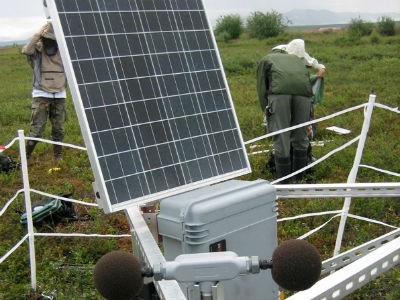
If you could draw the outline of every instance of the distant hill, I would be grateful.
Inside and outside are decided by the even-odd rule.
[[[400,13],[372,13],[350,12],[334,12],[327,10],[292,10],[282,15],[292,22],[289,24],[295,26],[304,25],[317,25],[340,24],[345,24],[350,23],[351,19],[360,18],[365,21],[376,22],[380,17],[385,16],[390,17],[395,20],[400,20]]]
[[[5,47],[19,45],[23,45],[27,43],[27,40],[22,40],[18,41],[0,41],[0,47]]]

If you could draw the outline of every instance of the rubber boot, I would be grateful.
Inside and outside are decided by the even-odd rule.
[[[294,149],[293,152],[293,171],[296,171],[305,167],[308,165],[308,151],[306,150],[298,150]],[[296,175],[295,176],[296,182],[300,182],[304,179],[305,173],[304,171]]]
[[[37,141],[29,140],[28,140],[26,144],[26,156],[27,160],[29,160],[34,149],[37,143]]]
[[[290,157],[279,157],[275,155],[275,162],[277,178],[280,178],[285,176],[291,173],[291,161]],[[279,182],[279,184],[287,184],[291,182],[290,178],[284,180]]]
[[[53,146],[53,150],[54,156],[56,161],[59,162],[62,160],[62,146],[60,145],[54,144]]]

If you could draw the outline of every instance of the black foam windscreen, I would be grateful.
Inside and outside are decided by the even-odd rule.
[[[139,261],[130,253],[122,251],[113,251],[101,257],[96,264],[94,271],[94,282],[96,288],[102,296],[108,300],[131,300],[139,294],[143,286],[143,279],[141,273],[141,266]]]
[[[302,240],[287,240],[278,247],[275,250],[272,257],[272,269],[271,271],[274,281],[284,289],[291,291],[300,291],[308,289],[316,283],[320,277],[322,265],[320,256],[316,248],[311,244]]]

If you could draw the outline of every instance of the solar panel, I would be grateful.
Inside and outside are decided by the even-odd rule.
[[[250,167],[215,41],[201,0],[47,0],[48,11],[53,23],[82,132],[95,178],[95,190],[99,203],[106,212],[117,211],[131,205],[142,204],[185,191],[238,176],[250,172]]]

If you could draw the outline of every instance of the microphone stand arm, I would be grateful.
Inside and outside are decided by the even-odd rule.
[[[200,288],[201,300],[224,300],[222,299],[213,299],[212,288],[220,281],[233,279],[240,275],[249,274],[256,274],[260,272],[260,262],[257,256],[249,256],[239,257],[236,253],[229,251],[224,252],[219,252],[187,254],[180,255],[173,261],[158,265],[153,266],[153,278],[158,281],[163,279],[168,280],[174,280],[181,282],[193,283],[198,284]]]

